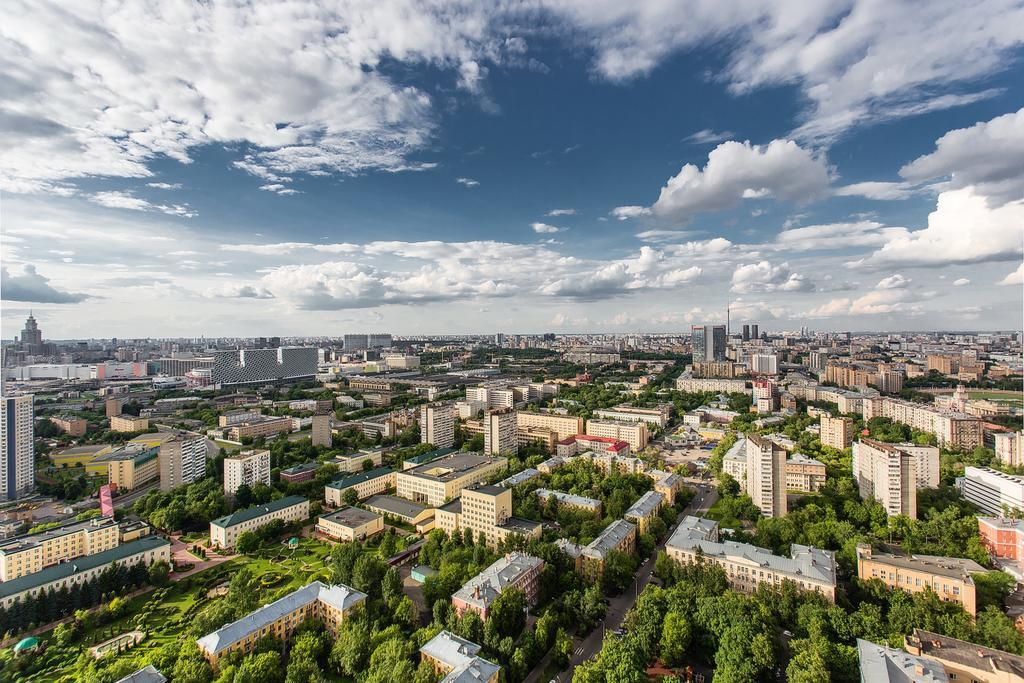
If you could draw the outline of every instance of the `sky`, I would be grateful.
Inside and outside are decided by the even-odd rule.
[[[337,335],[375,330],[397,334],[681,331],[709,322],[757,322],[765,331],[1019,330],[1024,324],[1024,8],[1023,0],[840,0],[828,3],[779,0],[445,2],[378,0],[339,2],[58,2],[9,0],[0,27],[0,246],[3,339],[15,337],[31,309],[48,338]]]

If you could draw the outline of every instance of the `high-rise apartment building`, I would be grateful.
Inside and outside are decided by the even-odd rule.
[[[692,357],[692,362],[705,362],[721,360],[725,360],[726,338],[726,327],[722,325],[705,325],[691,327]]]
[[[1024,430],[1019,432],[1001,433],[994,434],[994,448],[997,461],[1003,464],[1016,467],[1024,464]]]
[[[874,498],[883,506],[889,516],[903,515],[916,520],[917,460],[914,454],[893,444],[861,439],[853,444],[853,456],[852,461],[853,475],[858,484],[860,495],[864,499]]]
[[[586,434],[589,436],[604,437],[628,443],[633,453],[637,453],[645,448],[650,438],[650,432],[646,422],[627,422],[616,420],[599,420],[591,419],[586,421]]]
[[[316,446],[331,447],[333,442],[332,438],[331,419],[331,414],[318,414],[313,416],[311,425],[312,431],[312,445]]]
[[[159,451],[160,488],[164,491],[200,480],[206,476],[207,449],[205,436],[184,432],[172,440],[161,444]]]
[[[750,357],[750,369],[752,373],[759,374],[774,375],[778,374],[778,357],[774,354],[752,354]]]
[[[758,435],[752,434],[747,437],[746,453],[747,465],[746,492],[765,517],[781,517],[787,515],[786,474],[787,452],[772,442]]]
[[[456,414],[454,405],[448,402],[422,405],[420,411],[420,432],[421,442],[433,444],[437,448],[449,448],[454,446]]]
[[[885,417],[892,420],[935,435],[940,446],[950,446],[968,450],[983,445],[983,433],[982,422],[979,418],[961,413],[942,410],[927,404],[922,404],[889,397],[879,397],[863,401],[863,416],[865,420],[875,417]]]
[[[515,410],[507,408],[488,411],[484,417],[484,453],[489,454],[514,454],[518,452],[517,421]]]
[[[240,486],[247,485],[251,488],[257,483],[263,483],[269,486],[271,481],[270,464],[270,450],[246,450],[234,454],[224,460],[224,493],[229,496],[234,496]]]
[[[580,417],[538,412],[517,411],[517,423],[520,429],[548,429],[555,433],[557,440],[563,440],[584,432],[584,419]]]
[[[34,400],[32,395],[0,398],[0,453],[3,459],[0,465],[0,500],[15,500],[31,492],[34,487]]]
[[[820,428],[819,437],[822,445],[841,450],[847,448],[852,443],[853,433],[853,422],[852,418],[824,416],[820,417]]]

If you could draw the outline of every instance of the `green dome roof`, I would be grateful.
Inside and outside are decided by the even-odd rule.
[[[19,642],[15,645],[14,650],[16,652],[33,648],[38,646],[40,642],[39,638],[33,637],[26,637]]]

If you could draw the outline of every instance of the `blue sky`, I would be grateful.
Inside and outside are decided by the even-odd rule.
[[[1022,242],[1024,238],[1024,91],[1019,78],[1024,47],[1024,6],[1019,2],[954,3],[848,2],[819,7],[787,2],[697,3],[684,17],[669,3],[442,4],[398,1],[262,4],[257,8],[168,2],[157,6],[14,4],[0,36],[0,211],[3,242],[3,337],[13,337],[31,307],[48,336],[334,335],[367,329],[398,333],[670,331],[724,318],[725,300],[733,300],[733,322],[755,321],[768,330],[1020,329],[1022,322]]]

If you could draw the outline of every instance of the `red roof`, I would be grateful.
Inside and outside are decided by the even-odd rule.
[[[614,445],[610,446],[608,450],[620,451],[629,449],[629,443],[622,441],[617,441]]]
[[[558,440],[558,445],[569,445],[573,444],[576,440],[576,436],[571,436],[559,441]]]
[[[607,443],[611,443],[613,444],[619,442],[619,440],[611,437],[605,437],[586,435],[576,435],[575,439],[579,440],[583,440],[595,442]]]

